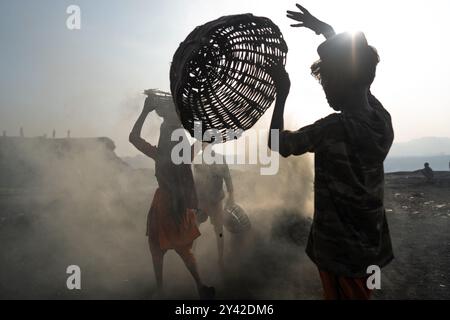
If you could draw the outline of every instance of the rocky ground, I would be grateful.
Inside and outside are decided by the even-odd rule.
[[[95,193],[85,193],[81,196],[68,193],[43,194],[43,190],[0,189],[0,298],[87,299],[111,298],[116,299],[151,299],[154,288],[152,268],[144,235],[146,213],[155,185],[151,184],[143,188],[113,190],[103,189]],[[216,286],[219,298],[284,299],[321,299],[320,283],[315,267],[303,253],[309,222],[294,211],[280,208],[276,211],[262,208],[250,210],[253,231],[245,236],[232,236],[226,232],[226,273],[220,273],[216,263],[215,241],[211,226],[207,223],[201,226],[202,236],[195,249],[205,281]],[[382,289],[375,292],[374,299],[450,299],[450,173],[437,172],[435,184],[427,184],[420,175],[407,173],[386,174],[386,207],[396,259],[382,271]],[[167,254],[165,275],[167,298],[197,298],[192,281],[177,255],[171,252]],[[70,292],[66,287],[66,267],[72,264],[79,265],[82,271],[82,290]],[[139,174],[141,181],[153,179],[150,173],[143,171]]]
[[[405,172],[386,174],[386,188],[385,195],[387,212],[393,240],[395,259],[384,271],[382,280],[386,287],[377,296],[384,299],[400,298],[405,299],[450,299],[450,243],[450,172],[435,172],[436,179],[434,183],[427,183],[421,175]]]

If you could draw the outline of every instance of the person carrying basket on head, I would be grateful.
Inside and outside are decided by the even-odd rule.
[[[196,212],[198,204],[191,166],[187,163],[175,164],[171,158],[172,147],[179,142],[171,141],[171,135],[174,130],[182,128],[173,105],[159,105],[154,95],[150,94],[146,99],[141,113],[133,127],[128,140],[140,151],[155,161],[155,173],[158,184],[147,218],[147,233],[149,246],[152,257],[157,285],[157,292],[161,297],[163,288],[163,262],[164,254],[170,249],[174,249],[181,258],[195,280],[200,298],[205,299],[210,299],[214,297],[215,292],[214,288],[204,285],[199,274],[196,260],[192,252],[193,241],[200,235],[196,222]],[[155,111],[163,120],[160,130],[160,137],[157,147],[150,144],[141,137],[142,126],[149,113]]]

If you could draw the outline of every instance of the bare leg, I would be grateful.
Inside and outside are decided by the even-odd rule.
[[[151,241],[150,236],[149,238],[149,245],[153,263],[154,271],[157,287],[157,293],[160,297],[161,296],[163,292],[163,261],[165,252]]]
[[[215,225],[214,227],[216,235],[217,246],[218,250],[218,257],[219,267],[220,267],[222,271],[224,267],[224,258],[223,260],[224,252],[224,242],[223,229],[223,225]]]
[[[219,267],[223,272],[224,266],[224,243],[223,220],[223,205],[222,201],[220,201],[212,207],[211,223],[213,224],[215,232],[218,251],[218,259]]]
[[[215,292],[214,288],[205,286],[202,282],[199,274],[196,261],[191,249],[191,245],[189,245],[184,247],[175,249],[176,251],[182,259],[186,266],[189,271],[193,277],[196,283],[200,298],[205,299],[213,299]]]
[[[193,277],[195,282],[196,282],[197,287],[199,287],[203,285],[200,278],[198,270],[196,261],[191,249],[191,246],[188,245],[188,246],[180,248],[175,249],[179,256],[181,257],[187,268]]]

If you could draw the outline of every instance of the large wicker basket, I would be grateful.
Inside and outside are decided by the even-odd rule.
[[[230,140],[227,129],[244,130],[251,128],[271,105],[275,98],[276,90],[272,79],[267,71],[268,68],[284,68],[287,51],[287,46],[279,29],[270,19],[263,17],[257,17],[250,14],[243,14],[223,17],[200,26],[193,30],[175,52],[170,72],[171,91],[178,114],[185,129],[194,135],[194,123],[201,122],[203,131],[215,128],[222,137],[223,141]]]

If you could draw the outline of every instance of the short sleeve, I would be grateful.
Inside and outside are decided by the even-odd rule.
[[[283,156],[294,155],[300,155],[309,152],[315,152],[320,148],[326,145],[327,138],[333,136],[334,133],[339,125],[340,119],[340,114],[335,113],[317,121],[313,124],[304,127],[296,131],[283,131],[280,135],[280,152]]]

